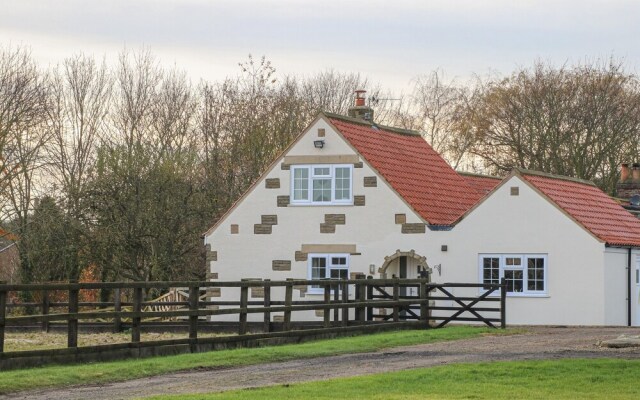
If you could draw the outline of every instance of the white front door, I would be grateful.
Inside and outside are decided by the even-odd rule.
[[[635,322],[634,326],[640,326],[640,256],[636,256],[636,261],[635,272],[632,276],[632,279],[635,283],[634,287],[635,297]]]

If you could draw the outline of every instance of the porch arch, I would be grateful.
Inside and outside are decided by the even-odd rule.
[[[427,261],[425,256],[421,256],[412,249],[409,251],[402,251],[398,248],[395,253],[389,256],[385,256],[384,262],[378,270],[382,278],[386,276],[386,271],[389,266],[394,261],[399,258],[403,256],[417,260],[421,264],[430,272],[433,270],[428,266]]]

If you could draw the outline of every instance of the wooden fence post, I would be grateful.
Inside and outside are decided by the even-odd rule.
[[[246,280],[242,279],[243,284],[240,288],[240,303],[239,324],[239,332],[238,330],[239,335],[243,335],[247,333],[247,320],[248,296],[249,288]]]
[[[374,289],[372,284],[368,282],[366,285],[366,300],[368,301],[372,301],[373,299],[373,289]],[[371,306],[367,306],[367,315],[366,320],[369,321],[373,321],[373,307]],[[367,280],[372,280],[373,278],[372,276],[368,276]]]
[[[42,293],[42,315],[45,316],[49,315],[50,304],[48,294],[48,290],[43,290]],[[43,320],[41,324],[41,330],[47,333],[49,332],[49,325],[50,325],[48,320]]]
[[[501,328],[504,329],[506,328],[506,283],[505,278],[502,278],[500,284],[500,298]]]
[[[364,302],[365,293],[364,289],[365,289],[362,283],[355,283],[355,301],[359,303]],[[354,317],[355,321],[362,322],[365,320],[365,306],[360,305],[355,308],[355,313]],[[365,279],[365,274],[357,274],[355,279]]]
[[[0,353],[4,353],[4,347],[5,325],[6,308],[7,302],[7,291],[1,288],[0,289]],[[4,281],[0,281],[1,286],[7,283]]]
[[[398,323],[399,319],[399,307],[397,303],[399,300],[399,282],[397,277],[393,285],[393,297],[394,301],[393,312],[393,321]]]
[[[421,281],[419,288],[419,298],[421,302],[420,305],[420,317],[421,321],[425,322],[427,328],[429,327],[428,308],[428,301],[429,303],[427,285],[425,281]]]
[[[68,348],[76,348],[78,345],[78,321],[77,314],[79,309],[78,305],[79,299],[79,290],[76,285],[77,285],[77,280],[69,281],[70,285],[68,297],[68,311],[69,315],[68,324]]]
[[[116,288],[114,291],[114,311],[116,314],[114,317],[114,321],[113,332],[118,333],[122,331],[121,319],[120,314],[122,309],[121,306],[121,288]]]
[[[349,320],[349,307],[345,306],[348,304],[349,287],[345,277],[345,281],[341,283],[342,289],[342,301],[343,305],[342,310],[342,325],[344,326],[348,326]]]
[[[333,318],[334,322],[338,322],[339,320],[339,307],[338,303],[340,302],[339,294],[340,290],[339,289],[340,287],[338,283],[336,283],[332,285],[332,287],[334,291],[334,299]]]
[[[271,288],[270,279],[265,279],[263,285],[264,292],[263,305],[265,309],[271,307]],[[265,310],[264,314],[263,327],[263,332],[269,333],[271,329],[271,314],[269,310]]]
[[[328,329],[331,325],[331,309],[327,307],[323,309],[323,326]],[[330,305],[331,301],[331,285],[327,283],[324,286],[324,304],[326,305]]]
[[[291,311],[293,291],[293,283],[291,282],[286,282],[285,293],[285,307],[283,329],[285,331],[289,331],[291,328]],[[286,279],[288,281],[291,279]]]
[[[140,343],[141,325],[141,315],[142,309],[143,291],[142,287],[134,287],[134,293],[133,312],[131,332],[132,336],[132,343]]]
[[[198,321],[198,315],[189,315],[189,339],[194,341],[191,347],[191,351],[195,353],[195,342],[197,341]],[[196,312],[199,307],[199,291],[200,291],[198,286],[194,286],[189,288],[189,310],[192,312]]]

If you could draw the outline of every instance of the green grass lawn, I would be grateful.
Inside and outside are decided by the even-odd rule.
[[[372,399],[520,399],[640,399],[640,361],[599,359],[595,360],[575,360],[502,362],[471,364],[461,364],[389,373],[265,388],[234,391],[207,395],[171,396],[151,397],[155,400],[180,399],[184,400],[203,399],[217,400],[230,399],[333,399]]]
[[[400,331],[316,341],[301,344],[266,347],[251,349],[226,350],[213,352],[111,362],[83,364],[81,369],[77,365],[55,366],[0,372],[0,394],[21,390],[82,384],[92,384],[126,380],[177,371],[199,368],[215,368],[236,366],[351,353],[370,352],[393,347],[467,338],[490,334],[506,334],[522,332],[515,330],[498,330],[478,327],[452,326],[441,329]]]

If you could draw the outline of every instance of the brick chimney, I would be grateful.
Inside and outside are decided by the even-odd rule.
[[[629,163],[623,163],[621,164],[621,168],[620,175],[621,173],[620,182],[624,182],[627,181],[630,175]]]
[[[355,90],[355,106],[349,108],[348,113],[350,117],[362,119],[367,121],[373,123],[373,109],[370,107],[365,105],[366,95],[366,90]]]
[[[628,199],[637,194],[640,194],[640,163],[633,163],[630,168],[628,162],[621,165],[620,174],[620,180],[616,186],[616,196],[623,199]]]

